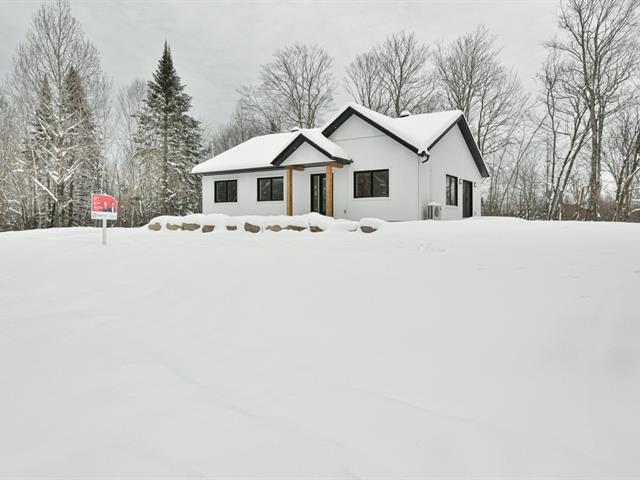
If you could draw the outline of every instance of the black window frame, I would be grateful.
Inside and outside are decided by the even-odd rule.
[[[353,171],[353,195],[354,199],[371,198],[390,198],[390,174],[389,169],[378,169],[376,170],[369,170]],[[374,195],[373,180],[373,174],[379,172],[386,172],[387,176],[386,189],[386,195]],[[359,175],[369,175],[369,187],[370,195],[358,195],[357,184],[357,179]]]
[[[237,203],[238,191],[238,183],[237,179],[229,179],[225,180],[216,180],[214,183],[214,203]],[[218,186],[222,184],[226,184],[225,191],[225,200],[219,200],[218,195]],[[229,199],[229,183],[235,183],[235,199]]]
[[[257,178],[257,202],[278,201],[284,201],[284,176],[276,176],[272,177],[261,177]],[[276,199],[273,198],[273,180],[282,180],[282,198]],[[270,185],[269,190],[269,199],[260,199],[260,189],[261,181],[266,181],[264,180],[268,180]]]
[[[451,175],[446,174],[445,195],[446,202],[444,203],[448,206],[458,206],[459,202],[458,199],[459,195],[458,194],[458,185],[459,181],[458,177]],[[455,200],[455,203],[450,203],[451,198],[450,187],[450,180],[453,180]]]

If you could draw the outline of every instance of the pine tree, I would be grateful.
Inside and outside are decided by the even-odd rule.
[[[140,128],[136,141],[139,145],[139,153],[145,174],[157,180],[151,184],[153,189],[151,214],[184,214],[197,211],[199,206],[199,182],[190,172],[202,156],[203,152],[202,134],[199,122],[188,114],[191,107],[191,97],[184,92],[185,87],[175,69],[169,45],[165,42],[163,53],[152,81],[148,82],[147,94],[143,111],[140,116]]]

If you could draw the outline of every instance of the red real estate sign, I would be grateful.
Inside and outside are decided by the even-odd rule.
[[[118,205],[116,200],[111,195],[92,194],[91,201],[91,219],[98,219],[117,220],[117,209]]]

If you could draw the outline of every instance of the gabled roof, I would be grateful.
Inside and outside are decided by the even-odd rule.
[[[483,177],[489,177],[488,171],[462,112],[457,110],[413,115],[397,118],[392,118],[354,103],[349,103],[336,113],[321,129],[301,129],[296,131],[258,136],[217,155],[193,168],[192,174],[214,174],[281,169],[284,161],[304,143],[311,145],[330,160],[348,164],[352,161],[342,148],[330,139],[332,134],[354,114],[420,156],[428,159],[430,151],[451,128],[458,126],[478,169]]]
[[[225,173],[223,172],[233,173],[241,171],[253,171],[277,169],[279,165],[301,145],[306,142],[318,150],[330,160],[347,163],[351,160],[341,147],[332,142],[321,133],[319,129],[302,129],[297,131],[264,135],[252,138],[199,164],[192,169],[191,173],[196,174]]]
[[[322,133],[329,138],[345,122],[353,115],[355,115],[397,141],[418,155],[428,158],[430,151],[447,132],[456,125],[458,125],[478,169],[483,177],[488,177],[489,175],[481,154],[474,140],[463,113],[458,110],[411,115],[398,118],[392,118],[369,109],[355,103],[349,103],[334,115],[322,128]]]

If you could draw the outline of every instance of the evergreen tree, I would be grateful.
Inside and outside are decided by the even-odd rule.
[[[199,122],[188,114],[191,107],[191,97],[184,92],[185,88],[174,67],[170,49],[166,41],[163,53],[152,81],[148,82],[147,94],[140,118],[140,127],[136,141],[139,145],[139,154],[145,175],[158,180],[153,185],[151,210],[156,214],[174,214],[181,215],[199,210],[200,191],[199,184],[196,177],[189,173],[203,156],[203,141]]]

